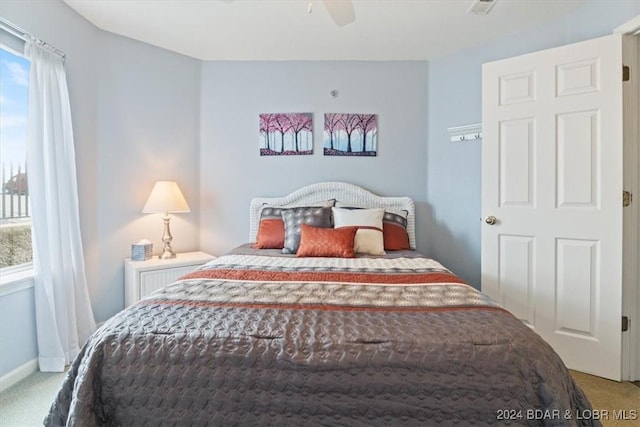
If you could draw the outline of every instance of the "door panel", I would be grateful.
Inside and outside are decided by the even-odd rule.
[[[599,172],[600,160],[598,155],[601,150],[599,137],[600,133],[598,111],[592,110],[583,112],[558,114],[557,119],[558,138],[557,143],[558,175],[557,188],[558,200],[557,207],[562,208],[578,208],[582,207],[595,208],[599,205],[599,196],[598,185],[600,181]]]
[[[530,207],[534,206],[535,184],[535,142],[533,131],[535,127],[533,117],[524,119],[504,121],[500,123],[500,135],[499,139],[500,149],[500,206],[513,206]]]
[[[599,72],[599,60],[596,58],[583,61],[561,64],[556,67],[557,73],[557,96],[569,96],[584,93],[599,91],[599,85],[600,81]]]
[[[500,250],[500,261],[499,282],[502,289],[499,293],[501,297],[500,303],[504,306],[508,306],[510,311],[518,318],[531,327],[535,324],[535,308],[533,304],[534,284],[535,258],[534,260],[535,237],[528,236],[501,235],[499,240]]]
[[[622,233],[622,206],[620,200],[622,189],[622,36],[614,35],[491,63],[483,65],[483,155],[482,210],[484,215],[498,218],[494,225],[482,223],[482,289],[542,336],[560,355],[568,367],[617,380],[621,377]]]
[[[567,239],[557,239],[557,268],[556,275],[557,279],[556,330],[560,333],[567,333],[589,338],[595,338],[595,320],[594,316],[598,302],[599,279],[597,273],[597,267],[600,261],[599,250],[599,242],[587,240]]]
[[[527,71],[522,73],[500,76],[500,105],[505,105],[528,102],[533,101],[535,94],[535,73]]]

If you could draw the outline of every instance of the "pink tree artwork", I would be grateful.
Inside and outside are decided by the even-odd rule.
[[[260,152],[260,156],[285,155],[309,155],[313,154],[313,126],[311,113],[276,113],[272,114],[259,114]]]
[[[334,113],[328,113],[324,115],[324,155],[329,156],[377,156],[377,116],[374,114],[356,114]]]

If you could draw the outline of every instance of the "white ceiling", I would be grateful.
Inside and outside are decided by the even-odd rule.
[[[356,21],[340,28],[333,22],[322,0],[312,0],[313,12],[307,13],[308,0],[63,0],[71,7],[99,28],[203,60],[431,60],[558,17],[576,8],[583,0],[498,0],[489,15],[475,15],[466,13],[473,0],[353,0]]]

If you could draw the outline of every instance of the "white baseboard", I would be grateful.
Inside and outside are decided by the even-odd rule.
[[[0,379],[0,392],[4,391],[13,385],[26,378],[30,375],[38,370],[38,362],[37,358],[24,364],[2,376]]]

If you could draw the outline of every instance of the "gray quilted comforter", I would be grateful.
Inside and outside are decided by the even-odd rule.
[[[487,297],[461,281],[436,262],[415,255],[384,258],[324,259],[261,256],[242,250],[217,259],[113,317],[92,336],[71,367],[44,425],[103,426],[218,425],[222,426],[313,425],[363,426],[378,425],[560,425],[599,424],[580,416],[591,406],[555,352],[537,335]]]

